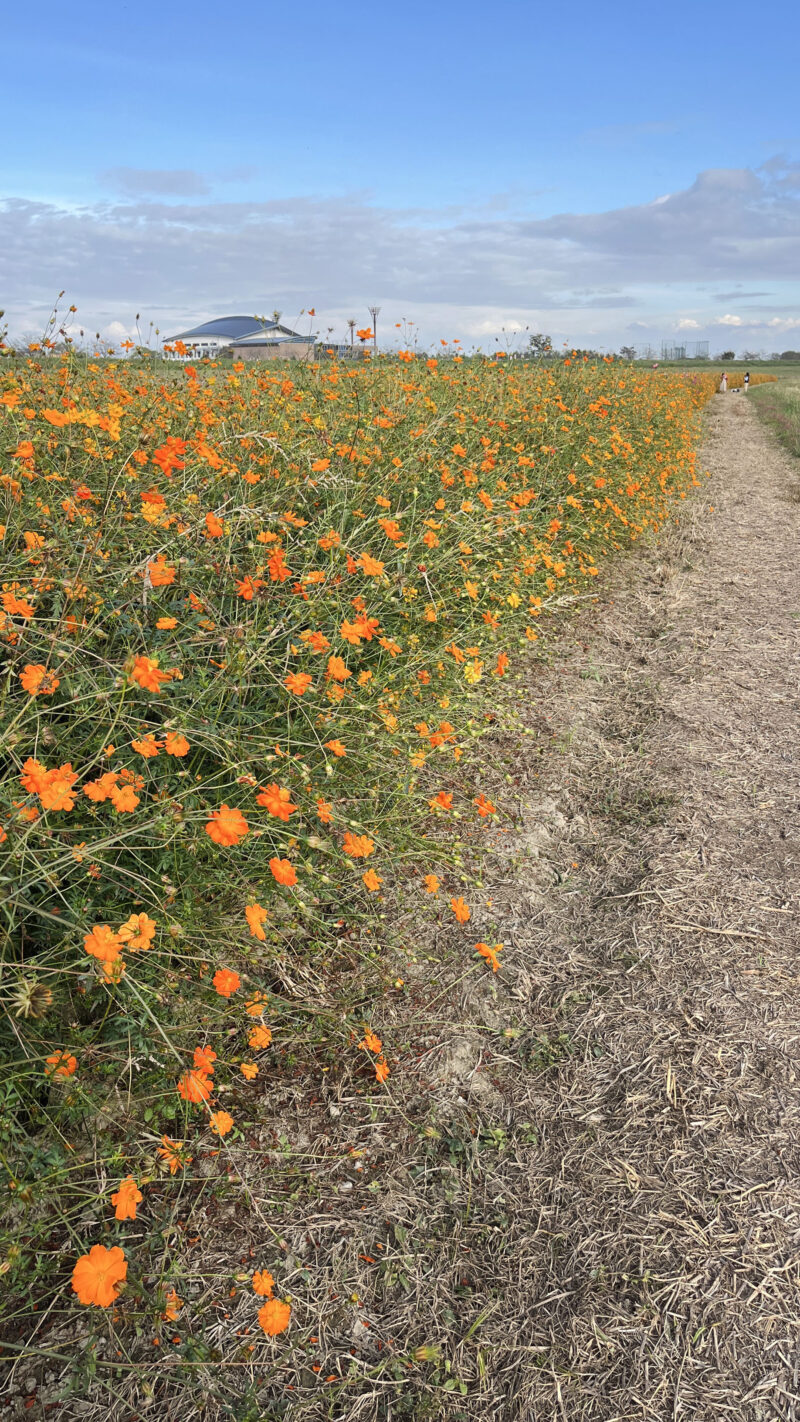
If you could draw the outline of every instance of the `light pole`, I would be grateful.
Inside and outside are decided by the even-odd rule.
[[[377,317],[380,313],[381,309],[380,306],[374,305],[376,306],[370,306],[368,309],[372,318],[373,342],[374,353],[377,355]]]

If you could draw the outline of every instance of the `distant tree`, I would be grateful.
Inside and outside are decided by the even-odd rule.
[[[636,346],[626,345],[620,347],[619,355],[623,360],[632,361],[636,358]]]
[[[762,356],[760,352],[749,350],[745,350],[742,355],[742,359],[747,362],[753,362],[761,360]]]
[[[735,351],[731,350],[728,350],[721,352],[717,358],[719,361],[726,362],[734,361],[736,357],[735,355]]]
[[[535,358],[541,358],[552,354],[553,349],[551,337],[542,333],[536,333],[529,336],[529,342],[530,354]]]
[[[800,351],[792,350],[788,350],[780,353],[779,359],[783,361],[800,361]]]

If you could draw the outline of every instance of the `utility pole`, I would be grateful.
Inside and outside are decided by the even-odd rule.
[[[347,322],[350,334],[350,346],[353,347],[354,341],[354,333],[356,325],[356,320],[353,318],[349,318]]]
[[[368,309],[372,318],[373,344],[374,353],[377,357],[377,317],[380,313],[381,309],[380,306],[370,306]]]

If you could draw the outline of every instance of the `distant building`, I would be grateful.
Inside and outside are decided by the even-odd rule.
[[[266,327],[249,336],[230,341],[224,353],[232,355],[235,359],[248,360],[292,359],[309,360],[314,356],[315,343],[313,337],[306,337],[276,323],[269,323]]]
[[[164,349],[169,357],[176,360],[193,360],[219,357],[222,353],[243,359],[310,359],[314,349],[314,341],[275,321],[265,321],[253,316],[231,316],[214,319],[170,337],[165,343]]]
[[[317,341],[315,347],[315,359],[320,360],[328,359],[357,360],[370,359],[373,353],[371,347],[361,343],[357,345],[346,342],[333,342]]]

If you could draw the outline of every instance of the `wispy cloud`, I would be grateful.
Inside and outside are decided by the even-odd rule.
[[[114,191],[130,197],[159,196],[171,196],[188,197],[206,195],[211,191],[208,180],[195,170],[185,169],[162,170],[125,167],[117,167],[106,170],[99,175],[100,182]]]
[[[679,131],[681,125],[675,120],[652,120],[599,126],[587,129],[581,137],[587,141],[600,144],[617,145],[655,137],[670,136]]]

